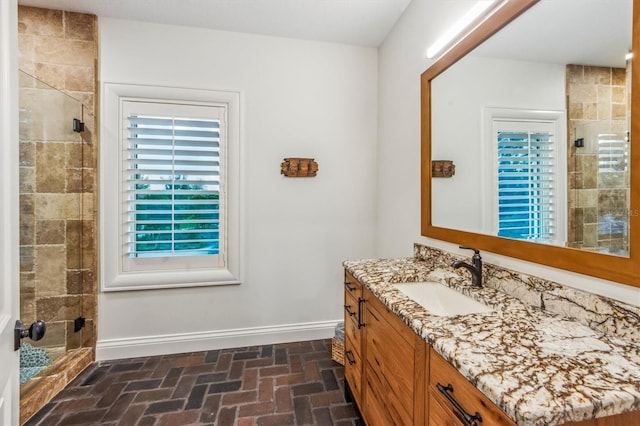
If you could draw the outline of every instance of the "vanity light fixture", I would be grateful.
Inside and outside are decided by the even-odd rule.
[[[457,21],[428,48],[426,55],[429,59],[435,58],[440,52],[445,53],[453,47],[485,20],[504,5],[509,0],[480,0],[464,15]]]
[[[627,60],[627,61],[632,59],[634,55],[633,52],[628,52],[625,56],[625,60]]]

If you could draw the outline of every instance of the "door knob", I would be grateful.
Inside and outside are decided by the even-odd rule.
[[[46,332],[46,325],[45,321],[41,320],[37,320],[31,324],[31,326],[27,329],[22,329],[22,320],[17,320],[15,324],[14,331],[14,350],[19,350],[21,343],[21,339],[27,337],[34,341],[37,341],[43,338]]]

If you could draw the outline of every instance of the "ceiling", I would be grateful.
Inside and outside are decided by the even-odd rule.
[[[411,0],[18,0],[21,5],[93,14],[103,17],[134,20],[248,33],[377,47],[382,43]]]
[[[631,50],[632,30],[632,14],[633,0],[545,0],[538,3],[475,50],[473,55],[562,64],[576,64],[625,68],[625,54]]]

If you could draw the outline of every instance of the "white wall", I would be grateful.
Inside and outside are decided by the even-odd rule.
[[[241,91],[241,107],[244,281],[241,285],[165,290],[100,293],[99,300],[98,359],[239,345],[332,336],[332,325],[342,317],[343,274],[341,260],[374,256],[377,114],[377,50],[360,47],[100,18],[100,80],[111,82]],[[284,157],[313,157],[320,164],[317,178],[285,178],[280,175],[280,164]],[[115,143],[104,139],[101,144]]]
[[[379,75],[378,172],[378,193],[377,256],[382,257],[411,256],[413,242],[419,242],[467,255],[455,245],[425,238],[420,236],[420,75],[432,62],[425,58],[425,53],[430,44],[475,2],[464,0],[414,0],[408,6],[399,22],[380,48],[378,71]],[[640,289],[484,252],[484,260],[498,265],[532,274],[568,285],[601,294],[640,306]]]

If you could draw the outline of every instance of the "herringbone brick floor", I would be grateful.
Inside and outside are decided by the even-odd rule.
[[[343,367],[331,359],[331,340],[312,341],[140,358],[94,363],[30,420],[26,424],[30,426],[94,425],[126,426],[231,425],[245,426],[254,425],[356,425],[361,423],[352,404],[346,402],[344,398]]]

